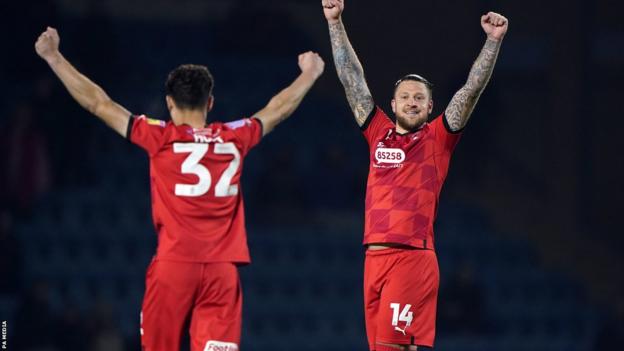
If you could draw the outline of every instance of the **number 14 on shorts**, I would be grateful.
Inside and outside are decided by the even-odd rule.
[[[410,326],[413,319],[413,314],[410,310],[412,306],[409,304],[405,304],[402,310],[400,307],[401,305],[398,303],[390,303],[390,308],[393,310],[392,325],[396,331],[401,331],[404,335],[406,334],[405,330]],[[402,328],[398,327],[399,322],[406,322],[405,326]]]

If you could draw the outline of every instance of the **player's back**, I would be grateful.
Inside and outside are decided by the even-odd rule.
[[[247,249],[242,191],[240,182],[243,160],[248,152],[261,138],[262,126],[257,119],[244,119],[229,123],[214,122],[201,129],[195,129],[187,125],[177,125],[141,116],[134,118],[128,134],[131,141],[144,148],[150,156],[150,176],[153,220],[158,236],[157,259],[194,262],[232,262],[249,263],[249,254]]]

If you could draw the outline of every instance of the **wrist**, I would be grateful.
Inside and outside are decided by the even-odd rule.
[[[503,38],[504,37],[497,38],[493,36],[489,35],[487,35],[487,40],[490,41],[498,43],[502,42]]]
[[[306,78],[314,80],[319,79],[317,78],[321,76],[322,71],[310,70],[306,70],[301,72],[301,75]]]
[[[50,65],[54,65],[61,61],[62,57],[61,53],[58,51],[56,51],[45,57],[46,62]]]
[[[339,18],[333,19],[327,19],[328,24],[331,25],[332,25],[336,24],[341,23],[341,16],[337,17]]]

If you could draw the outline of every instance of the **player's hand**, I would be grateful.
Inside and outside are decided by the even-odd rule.
[[[489,12],[481,17],[481,25],[488,37],[490,39],[498,41],[502,40],[506,33],[508,28],[508,22],[507,18],[497,13],[493,12]]]
[[[313,74],[315,79],[319,77],[323,73],[325,64],[321,57],[317,53],[310,51],[298,55],[298,64],[303,74],[308,72]]]
[[[41,34],[38,38],[35,44],[35,49],[38,55],[45,60],[48,61],[55,57],[59,52],[59,47],[60,39],[56,29],[51,27],[47,27],[46,31]]]
[[[323,11],[326,18],[329,23],[334,23],[340,20],[340,16],[344,9],[344,0],[322,0]]]

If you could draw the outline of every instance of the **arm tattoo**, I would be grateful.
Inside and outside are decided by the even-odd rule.
[[[501,42],[488,39],[484,45],[479,55],[473,65],[465,85],[455,94],[445,112],[445,116],[452,131],[457,131],[465,126],[482,92],[490,79],[500,48]]]
[[[341,21],[334,24],[329,24],[329,29],[334,61],[339,78],[345,90],[348,102],[354,114],[358,125],[362,126],[373,109],[374,105],[373,99],[365,80],[363,69],[349,41],[344,27]]]

